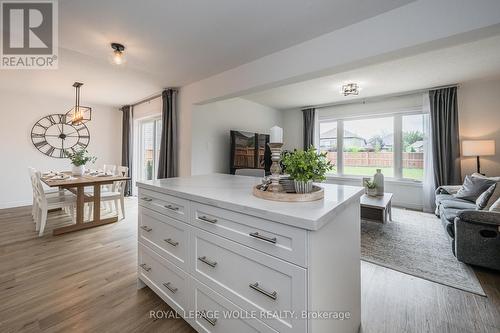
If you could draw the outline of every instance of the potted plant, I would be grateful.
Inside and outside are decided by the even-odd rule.
[[[88,154],[88,150],[82,149],[72,153],[65,151],[66,156],[69,158],[73,166],[72,170],[72,174],[76,176],[80,176],[84,174],[85,172],[85,164],[89,162],[95,163],[93,162],[95,162],[97,158]]]
[[[326,153],[318,153],[314,147],[312,147],[307,150],[296,150],[292,152],[289,152],[283,155],[282,160],[285,171],[287,173],[294,179],[294,184],[296,193],[308,193],[312,191],[312,185],[313,181],[321,182],[327,179],[325,175],[328,171],[333,169],[333,166],[326,156]]]
[[[365,182],[366,194],[370,196],[377,196],[377,184],[375,181],[367,180]]]

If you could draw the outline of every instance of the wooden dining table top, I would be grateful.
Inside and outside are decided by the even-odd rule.
[[[100,176],[87,174],[80,176],[72,176],[70,172],[61,172],[64,174],[70,175],[71,177],[67,179],[61,180],[59,179],[53,180],[49,178],[44,178],[43,175],[41,180],[48,186],[51,187],[60,187],[83,186],[92,186],[98,184],[103,184],[115,182],[115,181],[130,180],[130,177],[117,175],[111,176]]]

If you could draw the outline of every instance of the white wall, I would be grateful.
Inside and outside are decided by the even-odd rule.
[[[71,167],[68,159],[56,159],[44,155],[33,146],[30,136],[32,126],[41,118],[50,114],[67,112],[75,103],[71,95],[67,98],[51,97],[47,95],[21,94],[0,92],[0,155],[2,159],[0,166],[0,182],[2,186],[0,193],[0,208],[19,206],[31,204],[32,192],[28,172],[30,166],[43,171],[52,170],[69,170]],[[92,110],[92,121],[87,123],[91,137],[88,149],[91,154],[98,157],[96,165],[109,164],[121,164],[121,112],[116,108],[91,104]]]
[[[191,171],[191,125],[193,108],[198,103],[203,103],[240,96],[285,84],[292,83],[340,72],[368,64],[410,55],[456,43],[467,41],[499,28],[500,18],[500,2],[495,0],[470,1],[466,0],[420,0],[369,19],[332,32],[303,43],[258,59],[249,63],[186,86],[181,88],[179,99],[180,155],[180,175],[189,175]],[[425,24],[421,23],[425,17]]]
[[[195,107],[192,115],[193,119],[192,126],[192,174],[204,174],[217,172],[224,173],[229,173],[230,145],[230,130],[240,130],[268,134],[270,128],[274,125],[282,126],[281,112],[271,108],[240,98],[236,98]]]
[[[459,128],[461,140],[468,139],[494,139],[496,142],[496,155],[489,157],[481,157],[481,171],[491,176],[500,176],[500,78],[481,81],[467,82],[461,85],[458,91],[459,105]],[[476,171],[476,159],[473,157],[462,157],[462,175],[469,174]]]

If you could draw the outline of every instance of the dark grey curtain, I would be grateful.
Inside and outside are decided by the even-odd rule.
[[[315,114],[315,109],[313,108],[308,108],[310,109],[306,109],[302,110],[303,114],[303,142],[304,150],[308,149],[309,148],[314,145],[314,130],[315,126],[314,122]]]
[[[121,108],[122,114],[122,166],[128,167],[128,176],[132,175],[132,167],[133,159],[132,161],[133,143],[132,139],[133,121],[133,107],[128,105]],[[125,196],[132,196],[132,180],[128,180],[126,184],[125,191]]]
[[[435,186],[438,187],[444,185],[454,185],[461,184],[460,155],[459,128],[458,116],[457,87],[448,87],[429,91],[431,124],[432,128],[432,150],[434,169]]]
[[[162,129],[160,146],[160,150],[158,170],[158,179],[176,177],[177,175],[178,152],[177,119],[177,95],[178,91],[175,89],[167,89],[162,92]]]

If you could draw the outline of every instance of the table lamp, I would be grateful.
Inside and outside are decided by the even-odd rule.
[[[480,173],[480,156],[491,156],[495,155],[495,140],[462,140],[462,156],[475,156],[477,160],[477,173]]]

